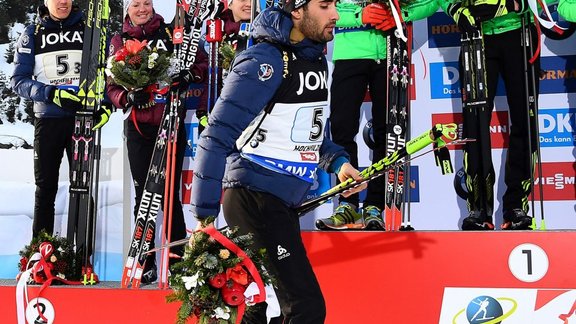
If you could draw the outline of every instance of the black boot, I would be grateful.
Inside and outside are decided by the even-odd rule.
[[[155,282],[157,279],[157,267],[154,252],[147,257],[142,276],[141,281],[142,284],[149,284]]]
[[[501,226],[501,230],[531,230],[531,227],[533,218],[527,215],[522,209],[517,208],[510,210],[504,212],[503,217],[504,222]]]
[[[462,230],[468,231],[471,230],[493,230],[494,226],[490,219],[489,221],[486,216],[480,211],[470,211],[468,216],[463,220],[462,225]]]

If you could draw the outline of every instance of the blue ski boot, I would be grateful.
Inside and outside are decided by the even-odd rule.
[[[384,222],[382,216],[382,210],[377,207],[372,205],[368,205],[362,209],[362,216],[364,220],[365,228],[367,230],[384,230]]]
[[[331,230],[354,229],[361,229],[363,226],[362,215],[357,212],[355,207],[351,204],[344,202],[342,202],[336,209],[333,215],[328,218],[318,219],[315,224],[318,229],[323,230]]]

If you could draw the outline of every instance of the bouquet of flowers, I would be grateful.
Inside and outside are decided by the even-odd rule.
[[[37,236],[33,238],[29,245],[26,245],[19,253],[21,258],[18,264],[19,276],[27,270],[32,269],[31,274],[28,280],[29,284],[41,284],[54,277],[61,279],[55,282],[63,282],[77,280],[81,279],[81,256],[75,253],[73,247],[66,238],[50,235],[43,231]]]
[[[158,84],[167,83],[171,82],[168,70],[171,64],[170,55],[165,51],[147,48],[147,41],[131,40],[127,40],[122,48],[117,51],[114,55],[110,56],[107,62],[106,73],[112,78],[113,82],[130,90],[141,89],[145,88],[147,92],[154,93],[158,88]]]
[[[236,53],[236,50],[234,45],[227,42],[223,42],[219,49],[222,59],[222,69],[223,69],[227,71],[230,69],[232,62],[235,57]]]
[[[171,267],[172,274],[170,278],[170,284],[174,292],[167,296],[167,302],[181,301],[182,304],[178,311],[177,322],[184,324],[190,316],[197,319],[199,324],[218,323],[239,323],[246,307],[248,312],[252,304],[263,300],[247,298],[245,293],[248,287],[257,285],[261,294],[265,294],[263,284],[272,285],[274,280],[270,274],[265,268],[265,250],[253,251],[248,248],[252,242],[252,235],[238,235],[236,228],[232,229],[228,228],[219,232],[211,226],[193,233],[186,248],[183,259]]]

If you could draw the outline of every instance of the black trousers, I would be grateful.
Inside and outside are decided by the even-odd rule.
[[[34,172],[36,189],[35,194],[34,216],[33,225],[33,236],[37,236],[41,230],[45,230],[49,234],[53,234],[54,227],[55,207],[55,200],[58,188],[59,171],[64,152],[66,152],[69,166],[72,158],[71,144],[74,124],[74,117],[68,118],[36,118],[34,121]]]
[[[131,120],[126,120],[125,132],[127,143],[128,157],[135,190],[135,194],[134,217],[136,217],[146,181],[147,176],[154,149],[159,126],[139,122],[138,126],[142,134],[136,128]],[[186,237],[186,227],[180,197],[180,187],[183,161],[186,142],[186,133],[183,122],[181,122],[178,135],[176,157],[176,167],[173,191],[174,192],[172,221],[171,232],[171,241],[179,240]],[[147,257],[146,268],[148,268],[154,264],[155,254],[152,253]],[[171,248],[171,252],[175,253],[179,255],[183,255],[183,246]],[[168,225],[164,232],[168,233]],[[154,247],[153,243],[150,248]]]
[[[509,145],[506,158],[505,177],[506,190],[503,197],[503,211],[520,208],[528,212],[528,196],[533,188],[530,180],[534,167],[534,156],[538,143],[538,139],[535,119],[538,115],[530,117],[530,130],[528,124],[528,109],[526,102],[527,91],[525,87],[524,70],[522,55],[521,36],[521,30],[515,30],[506,33],[485,37],[486,57],[488,75],[488,91],[491,102],[494,99],[498,75],[502,76],[505,86],[510,118]],[[539,89],[540,57],[539,55],[532,67],[535,71],[535,81],[529,76],[529,88],[535,82],[536,93],[534,95],[537,100]],[[539,41],[535,27],[531,24],[531,31],[533,47],[527,55],[529,60],[535,51]],[[529,131],[531,135],[531,145],[529,141]],[[532,151],[528,151],[530,146]]]
[[[387,87],[387,79],[386,61],[378,61],[367,59],[356,59],[352,60],[338,60],[334,62],[334,70],[332,75],[331,94],[330,104],[331,108],[330,123],[332,140],[337,144],[342,145],[350,156],[350,163],[358,169],[358,147],[355,139],[359,132],[361,113],[361,106],[368,87],[372,101],[372,121],[374,141],[376,145],[372,158],[373,163],[383,159],[386,155]],[[367,195],[363,205],[373,205],[383,209],[385,202],[385,177],[380,177],[368,183]],[[355,194],[345,198],[340,196],[339,200],[359,205],[359,195]]]
[[[320,287],[307,256],[301,237],[299,219],[295,211],[286,206],[281,200],[267,193],[253,191],[243,188],[235,188],[225,190],[223,201],[223,209],[225,218],[229,226],[238,226],[240,234],[254,233],[254,242],[255,248],[263,247],[267,249],[271,273],[277,278],[278,288],[276,292],[284,318],[284,324],[291,324],[324,323],[326,314],[325,303]],[[253,314],[249,314],[243,319],[243,323],[266,323],[265,312],[261,311]]]
[[[499,75],[503,79],[506,92],[506,97],[509,108],[510,127],[509,132],[509,146],[505,163],[505,183],[507,187],[503,197],[503,211],[518,208],[528,211],[528,197],[532,188],[530,181],[533,170],[533,160],[537,145],[537,131],[535,125],[535,115],[530,120],[530,131],[528,124],[528,107],[526,103],[527,91],[525,85],[525,71],[523,59],[523,49],[521,41],[521,29],[494,35],[485,35],[484,39],[489,107],[493,107]],[[536,72],[536,92],[535,96],[538,97],[539,85],[540,57],[532,64]],[[533,48],[529,52],[535,52],[536,45],[538,40],[535,28],[531,24],[531,31]],[[485,118],[489,121],[492,113],[492,109],[487,109]],[[531,135],[531,146],[532,152],[529,151],[529,131]],[[485,132],[489,132],[489,125],[483,125]],[[478,175],[471,172],[467,177],[472,178]],[[532,87],[532,79],[529,74],[529,87]],[[494,206],[488,206],[491,212]],[[527,53],[529,60],[531,53]],[[480,155],[478,159],[484,159]],[[492,218],[491,214],[486,216]],[[490,158],[490,168],[492,163]]]

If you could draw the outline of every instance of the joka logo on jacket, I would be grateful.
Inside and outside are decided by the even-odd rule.
[[[300,84],[296,93],[297,95],[301,95],[304,91],[304,89],[311,91],[314,91],[320,89],[327,89],[327,76],[325,71],[310,71],[305,74],[301,72],[298,75],[299,80],[299,84]]]
[[[82,33],[79,31],[69,31],[61,33],[54,33],[42,34],[41,40],[41,44],[40,48],[43,49],[49,45],[62,44],[68,44],[76,42],[83,43]]]

